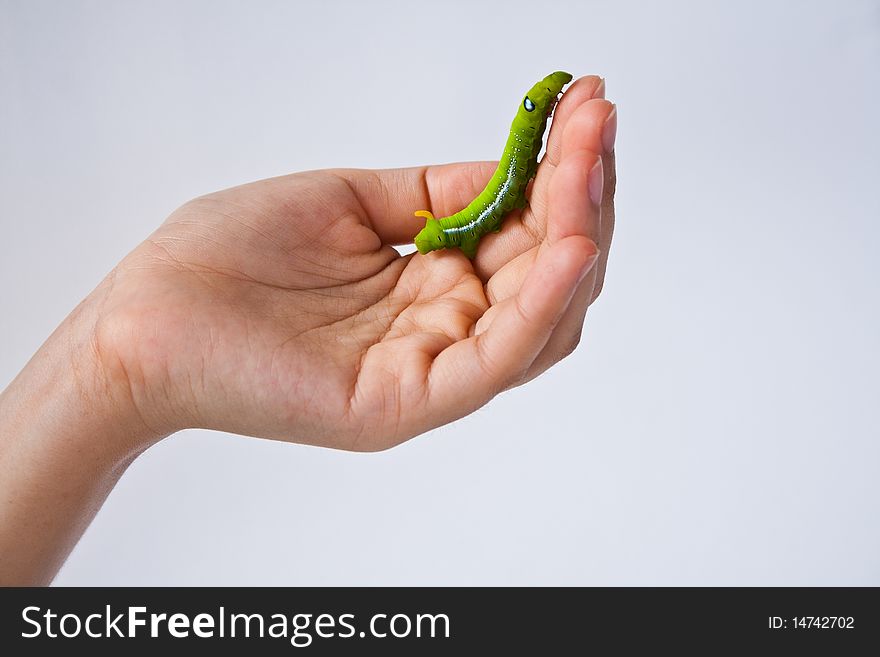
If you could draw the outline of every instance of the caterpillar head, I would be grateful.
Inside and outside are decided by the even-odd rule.
[[[446,234],[444,233],[438,220],[433,218],[427,219],[425,227],[416,235],[414,242],[420,254],[426,254],[431,251],[441,249],[446,247]]]
[[[572,78],[571,74],[562,71],[558,71],[549,75],[532,87],[523,99],[518,112],[518,117],[537,129],[545,122],[547,117],[553,110],[562,89]]]

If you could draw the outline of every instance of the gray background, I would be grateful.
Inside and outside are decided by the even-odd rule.
[[[333,166],[384,167],[498,157],[517,94],[553,69],[602,74],[620,113],[618,227],[605,293],[589,316],[584,341],[574,355],[530,385],[504,395],[476,414],[383,454],[361,455],[255,440],[206,431],[185,431],[150,450],[129,469],[57,579],[57,584],[293,584],[880,585],[880,443],[878,439],[880,179],[880,6],[877,2],[629,3],[506,2],[490,3],[0,2],[0,328],[0,382],[8,382],[58,323],[119,259],[181,202],[211,190],[292,171]]]

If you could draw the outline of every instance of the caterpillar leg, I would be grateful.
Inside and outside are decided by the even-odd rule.
[[[471,260],[475,259],[477,248],[477,242],[463,242],[459,247],[466,257]]]

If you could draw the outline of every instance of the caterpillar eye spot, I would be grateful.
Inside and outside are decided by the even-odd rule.
[[[536,107],[532,100],[527,96],[524,100],[523,105],[524,109],[528,112],[534,111]]]

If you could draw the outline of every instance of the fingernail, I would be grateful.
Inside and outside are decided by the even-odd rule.
[[[605,98],[605,94],[606,84],[604,78],[600,78],[600,82],[597,86],[592,95],[592,99],[598,99]]]
[[[616,105],[614,105],[611,112],[606,119],[603,129],[602,137],[603,147],[606,153],[611,153],[614,149],[617,130],[617,116]]]
[[[590,198],[594,206],[599,206],[601,202],[603,191],[604,178],[602,162],[601,158],[597,158],[596,162],[588,174],[588,185]]]

